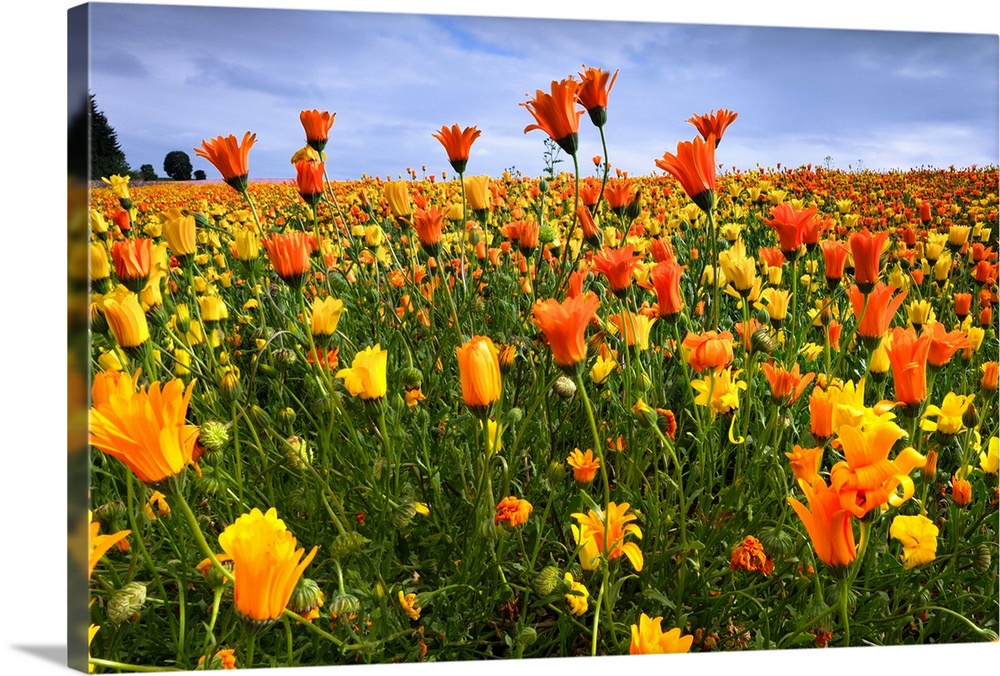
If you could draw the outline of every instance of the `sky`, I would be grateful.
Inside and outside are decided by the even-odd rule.
[[[66,43],[67,11],[79,1],[35,0],[20,4],[0,26],[0,60],[4,65],[6,129],[0,175],[5,211],[3,283],[5,289],[5,330],[0,332],[5,382],[17,395],[6,401],[3,513],[16,515],[4,522],[4,536],[14,554],[2,558],[6,612],[0,660],[8,673],[65,674],[66,612],[65,420],[61,403],[66,370],[63,265],[74,244],[64,236],[63,147],[68,87],[81,65],[70,61]],[[563,53],[562,32],[540,47],[537,38],[503,38],[543,56],[523,72],[480,70],[464,86],[509,87],[493,106],[481,104],[465,116],[455,108],[458,93],[444,85],[436,47],[408,51],[402,60],[449,104],[422,121],[433,100],[425,97],[398,115],[372,94],[391,70],[367,68],[367,80],[348,90],[349,69],[307,79],[315,87],[282,110],[278,99],[243,100],[211,110],[218,93],[162,117],[186,121],[180,132],[158,127],[146,135],[163,139],[163,150],[133,151],[125,135],[126,113],[109,112],[133,164],[152,163],[160,169],[167,150],[193,148],[205,137],[256,130],[261,141],[251,154],[251,171],[268,169],[266,148],[273,147],[274,173],[287,177],[287,156],[302,143],[297,114],[303,108],[327,108],[338,113],[329,153],[340,176],[350,176],[348,147],[367,147],[369,158],[388,143],[360,133],[361,125],[384,119],[420,128],[410,143],[426,143],[412,162],[395,148],[385,174],[425,162],[436,171],[446,168],[441,147],[428,135],[443,124],[479,125],[485,134],[475,145],[470,171],[491,173],[485,149],[491,144],[504,163],[538,171],[542,148],[541,132],[521,133],[531,118],[518,104],[531,92],[586,65],[622,69],[610,101],[608,135],[614,162],[625,166],[627,155],[637,156],[635,174],[652,170],[652,160],[694,133],[684,121],[694,113],[730,105],[742,113],[720,148],[719,161],[738,163],[737,149],[747,147],[748,163],[795,165],[831,155],[837,166],[871,155],[824,144],[820,157],[798,160],[789,156],[798,144],[760,135],[807,123],[848,96],[856,108],[882,95],[860,96],[854,91],[879,74],[871,70],[848,81],[814,74],[787,81],[789,102],[778,105],[781,90],[766,91],[752,114],[748,101],[727,97],[726,92],[766,90],[780,79],[769,75],[692,102],[689,85],[645,91],[651,102],[629,107],[623,93],[640,82],[634,44],[595,38],[589,46],[614,44],[603,53]],[[442,0],[420,0],[421,9],[432,13],[586,19],[688,23],[990,34],[992,54],[980,59],[993,74],[977,77],[971,63],[934,80],[962,84],[978,101],[957,101],[918,82],[900,86],[890,111],[846,127],[843,136],[864,136],[870,146],[889,145],[882,137],[944,150],[945,159],[895,160],[901,166],[933,161],[942,165],[997,162],[997,40],[1000,12],[979,0],[951,0],[941,3],[882,3],[863,0],[805,4],[800,0],[716,0],[712,3],[650,3],[646,0],[575,0],[571,3],[506,0],[500,5]],[[642,675],[663,674],[666,659],[671,670],[802,672],[817,676],[896,669],[917,662],[928,674],[962,665],[997,663],[1000,642],[883,649],[848,649],[610,658],[572,661],[574,674],[606,674],[615,668]],[[246,72],[283,60],[260,45],[284,45],[286,67],[278,81],[322,63],[350,38],[333,39],[313,27],[289,38],[238,34],[234,26],[175,25],[163,39],[120,29],[109,38],[123,53],[131,41],[140,45],[146,68],[190,74],[186,53],[209,53],[235,35],[251,55],[231,62]],[[425,668],[375,665],[302,670],[276,669],[265,673],[397,676],[426,673]],[[162,83],[133,90],[149,127],[181,94]],[[925,106],[950,105],[921,132],[901,132],[903,115],[926,117]],[[276,6],[277,0],[161,0],[165,5]],[[986,121],[942,142],[926,131],[979,117]],[[358,4],[340,0],[288,0],[297,8],[347,9]],[[364,6],[373,11],[408,11],[413,4],[398,0],[367,0]],[[629,128],[641,114],[656,120],[657,127],[627,142]],[[188,40],[199,37],[180,57],[162,52],[169,43]],[[527,675],[555,667],[547,659],[517,665]],[[706,62],[684,57],[680,66],[660,69],[675,76]],[[497,662],[475,665],[484,674],[507,674],[510,664]],[[464,675],[468,665],[431,666],[435,674]],[[511,121],[487,128],[487,116],[511,112]],[[585,121],[582,154],[598,144]],[[922,60],[969,56],[970,46]],[[814,52],[778,62],[785,71]],[[360,45],[390,43],[367,32]],[[513,156],[513,146],[527,140],[526,157]],[[276,110],[286,119],[273,129],[266,126]],[[774,62],[745,71],[778,72]],[[787,115],[780,126],[760,119],[767,116]],[[495,38],[493,50],[516,48]],[[899,67],[900,59],[887,59],[881,68]],[[112,94],[96,92],[103,108]],[[185,131],[194,142],[172,142]],[[736,62],[750,58],[745,43]],[[468,64],[449,61],[448,69],[459,70]],[[764,157],[776,147],[782,157]]]
[[[337,113],[328,148],[327,170],[333,179],[357,178],[363,174],[397,177],[408,169],[452,173],[442,146],[431,134],[443,125],[477,126],[483,134],[474,144],[467,173],[497,175],[511,167],[533,177],[543,173],[544,131],[523,132],[534,120],[522,103],[554,81],[579,73],[584,65],[619,72],[610,95],[606,131],[611,166],[636,175],[657,172],[654,161],[696,135],[689,117],[724,107],[739,113],[716,157],[725,169],[829,164],[837,168],[881,170],[998,164],[998,35],[627,21],[415,14],[96,3],[91,6],[90,89],[115,130],[132,169],[150,163],[162,177],[165,154],[182,149],[212,179],[219,172],[192,151],[206,138],[253,131],[258,137],[250,156],[251,178],[294,178],[289,158],[305,142],[298,112],[314,108]],[[584,115],[580,127],[581,172],[594,172],[591,156],[603,155],[599,132]],[[559,169],[573,169],[566,154]]]

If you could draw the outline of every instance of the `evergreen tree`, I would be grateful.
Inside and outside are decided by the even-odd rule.
[[[98,180],[103,177],[109,177],[113,175],[128,175],[131,171],[117,138],[117,133],[109,123],[107,117],[97,109],[95,98],[92,93],[89,97],[90,139],[90,180]]]
[[[140,176],[143,181],[156,181],[158,177],[155,170],[151,164],[142,164],[139,170]]]

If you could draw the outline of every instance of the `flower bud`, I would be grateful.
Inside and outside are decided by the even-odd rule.
[[[553,460],[549,465],[547,469],[547,477],[551,486],[555,486],[560,485],[565,478],[567,472],[566,471],[565,465],[557,460]]]
[[[330,548],[331,556],[341,561],[356,553],[360,552],[364,544],[367,540],[356,532],[346,532],[337,536],[333,541]]]
[[[279,422],[289,427],[293,425],[296,419],[296,411],[290,407],[284,407],[278,411],[277,417]]]
[[[561,582],[562,578],[560,571],[556,566],[550,565],[544,568],[535,578],[533,585],[535,591],[542,597],[548,596],[556,592]]]
[[[305,469],[311,464],[312,458],[312,452],[308,449],[306,440],[298,436],[292,436],[285,439],[285,451],[286,457],[292,467],[296,469]]]
[[[335,622],[351,622],[356,619],[360,607],[360,603],[357,597],[351,594],[343,593],[337,593],[331,599],[329,605],[331,616],[331,620]]]
[[[926,460],[925,464],[921,469],[921,476],[924,481],[928,483],[933,483],[936,477],[938,460],[938,454],[936,450],[932,449],[926,453]]]
[[[565,375],[560,375],[557,379],[553,387],[554,391],[561,397],[567,399],[572,398],[576,393],[576,386],[572,379]]]
[[[146,586],[138,582],[130,582],[115,593],[108,602],[106,608],[106,613],[108,617],[114,624],[119,625],[131,619],[136,618],[144,605],[146,598]]]
[[[419,388],[422,384],[423,373],[419,369],[411,366],[403,369],[400,373],[400,380],[404,389],[408,389]]]
[[[202,424],[199,429],[199,441],[209,454],[222,450],[229,441],[229,436],[228,425],[215,420],[209,420]]]
[[[288,608],[293,612],[299,615],[304,615],[323,604],[323,593],[317,582],[309,578],[301,577],[292,593],[288,603]]]

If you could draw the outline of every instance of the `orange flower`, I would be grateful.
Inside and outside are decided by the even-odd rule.
[[[295,165],[297,173],[297,182],[298,192],[304,201],[314,208],[319,202],[324,191],[324,179],[325,163],[306,160],[299,160]]]
[[[937,368],[944,367],[955,353],[967,346],[969,341],[966,333],[960,330],[946,332],[945,327],[939,322],[935,322],[924,327],[924,334],[930,335],[930,345],[927,360],[930,365]]]
[[[432,207],[428,209],[418,209],[413,215],[412,224],[424,250],[428,256],[439,257],[442,232],[447,212],[439,207]]]
[[[972,294],[970,293],[954,293],[954,305],[955,313],[959,320],[964,320],[971,310]]]
[[[88,547],[89,551],[88,560],[88,579],[89,579],[100,560],[109,549],[114,546],[122,543],[132,530],[125,530],[110,534],[101,535],[100,530],[101,524],[91,520],[89,525],[88,540]]]
[[[281,233],[272,233],[267,239],[261,240],[277,273],[290,287],[299,288],[305,276],[311,268],[310,255],[312,247],[307,233],[301,232]]]
[[[761,367],[771,387],[772,399],[776,404],[791,404],[795,402],[815,376],[816,373],[800,374],[798,364],[794,365],[793,369],[789,371],[781,367],[776,368],[770,363],[764,363]]]
[[[995,392],[998,388],[998,381],[1000,381],[1000,364],[996,361],[987,361],[980,367],[982,371],[981,387],[984,391],[991,392]]]
[[[732,348],[733,340],[732,334],[727,331],[720,333],[709,331],[700,335],[689,333],[683,341],[682,346],[687,355],[686,359],[688,363],[696,372],[700,373],[709,368],[719,371],[729,365],[734,357]]]
[[[665,632],[661,628],[662,617],[651,618],[642,612],[638,625],[631,625],[632,638],[629,650],[630,654],[657,654],[688,653],[695,636],[691,635],[681,636],[681,628],[675,628]]]
[[[618,70],[611,74],[598,68],[584,66],[584,71],[579,74],[581,81],[580,89],[577,93],[577,98],[579,102],[586,110],[593,124],[598,127],[603,127],[607,120],[607,112],[608,96],[618,75]],[[595,164],[600,165],[599,157]]]
[[[247,131],[244,136],[242,142],[238,142],[234,134],[227,137],[220,136],[208,141],[203,140],[202,147],[193,149],[197,155],[210,161],[222,175],[226,183],[238,191],[243,192],[247,191],[248,163],[248,154],[256,140],[256,135]]]
[[[787,261],[794,261],[804,241],[805,232],[810,228],[817,212],[817,208],[797,209],[788,203],[781,203],[772,209],[771,218],[764,222],[777,232],[781,251]]]
[[[832,240],[822,240],[820,246],[824,260],[825,277],[827,281],[828,287],[831,291],[838,286],[843,276],[847,256],[850,252],[848,248],[843,242]]]
[[[489,407],[500,398],[502,389],[501,378],[497,349],[490,338],[483,336],[473,336],[468,342],[456,348],[456,352],[464,400],[467,406],[481,417],[485,415]]]
[[[810,431],[817,440],[825,439],[833,435],[834,431],[833,420],[840,392],[838,388],[823,388],[818,386],[813,389],[809,400],[810,420]]]
[[[915,331],[911,328],[896,327],[891,334],[891,339],[885,346],[890,362],[893,378],[896,400],[905,406],[904,413],[916,413],[918,406],[927,396],[926,377],[926,364],[932,340],[931,335],[925,332],[918,338]]]
[[[857,425],[843,424],[838,431],[838,437],[845,459],[832,466],[830,476],[831,488],[838,493],[842,507],[860,519],[871,510],[888,503],[897,506],[912,496],[914,486],[909,474],[913,469],[924,466],[926,459],[910,447],[900,452],[894,460],[888,460],[888,455],[897,441],[906,435],[905,431],[890,420],[873,415],[865,415]],[[896,495],[896,487],[903,487],[903,496]]]
[[[603,248],[593,259],[594,266],[608,278],[610,288],[616,296],[621,297],[625,294],[631,283],[633,270],[637,267],[643,257],[633,255],[634,245],[629,245],[623,248],[615,249]]]
[[[495,526],[505,521],[510,527],[514,527],[525,524],[534,507],[527,501],[512,496],[508,496],[501,500],[497,506],[494,521]]]
[[[622,215],[624,211],[638,196],[638,188],[633,179],[625,178],[627,179],[613,179],[609,181],[605,189],[605,198],[608,202],[608,206],[617,214]]]
[[[865,296],[859,289],[857,285],[852,285],[847,291],[855,317],[859,324],[857,331],[862,340],[873,344],[872,349],[877,346],[877,340],[887,331],[895,314],[907,295],[905,291],[893,298],[896,287],[884,285],[880,282],[867,292],[867,306]]]
[[[584,114],[582,110],[575,110],[580,83],[571,77],[560,81],[551,81],[551,95],[537,89],[534,98],[518,105],[525,106],[535,119],[537,123],[525,126],[524,133],[537,129],[545,132],[568,154],[575,156],[578,146],[578,130],[580,117]]]
[[[863,293],[867,294],[871,292],[879,276],[881,252],[889,235],[888,231],[882,231],[873,236],[866,227],[863,231],[852,233],[849,239],[849,243],[852,253],[854,264],[854,275],[856,283]]]
[[[751,572],[759,572],[767,577],[774,568],[773,560],[765,552],[763,547],[759,540],[753,536],[748,536],[734,548],[731,554],[731,571],[741,570]]]
[[[855,560],[857,553],[851,522],[851,513],[842,507],[838,493],[827,485],[823,478],[817,475],[810,484],[800,479],[799,484],[806,496],[809,505],[808,509],[796,499],[789,497],[788,501],[802,521],[809,535],[817,557],[829,566],[836,568],[849,565]]]
[[[583,233],[584,242],[595,248],[601,246],[603,235],[600,229],[596,224],[590,210],[584,203],[578,206],[576,213]]]
[[[717,111],[713,111],[707,114],[695,115],[687,121],[695,126],[701,136],[707,141],[710,135],[714,137],[715,146],[718,146],[728,126],[737,119],[739,113],[726,109],[720,109]]]
[[[322,112],[314,109],[310,111],[300,111],[300,120],[304,128],[308,145],[312,147],[318,152],[322,152],[328,140],[329,133],[334,123],[336,113]]]
[[[676,155],[665,151],[663,158],[655,161],[656,166],[674,176],[681,184],[687,195],[704,211],[709,211],[714,205],[714,194],[716,183],[715,148],[716,144],[714,135],[710,134],[704,141],[699,137],[690,142],[678,142]]]
[[[585,330],[600,304],[598,297],[591,291],[584,294],[568,298],[562,304],[551,298],[534,306],[532,320],[544,334],[552,351],[554,361],[562,370],[575,373],[576,369],[584,363],[587,355],[587,346],[585,338]]]
[[[650,278],[657,295],[660,317],[675,317],[684,307],[684,301],[681,293],[680,284],[681,276],[686,267],[673,262],[663,261],[653,267],[650,273]]]
[[[951,490],[953,502],[960,507],[967,506],[972,500],[972,484],[966,479],[953,476]]]
[[[600,459],[595,457],[591,448],[584,453],[577,448],[566,458],[567,462],[573,469],[573,475],[576,482],[584,484],[593,481],[600,466]]]
[[[191,382],[185,390],[183,380],[177,379],[171,380],[164,385],[157,381],[135,390],[141,372],[137,370],[131,378],[118,371],[100,372],[94,375],[90,429],[90,443],[96,448],[118,459],[128,466],[143,483],[154,484],[179,474],[188,464],[194,464],[193,456],[198,435],[198,426],[186,424],[187,410],[195,382]]]
[[[803,448],[796,444],[792,453],[785,453],[786,457],[789,459],[793,474],[797,480],[803,480],[807,483],[811,483],[819,474],[823,456],[823,447]]]
[[[482,134],[475,126],[461,130],[456,122],[452,127],[442,126],[441,130],[431,135],[441,142],[445,149],[450,163],[457,174],[464,174],[470,154],[473,142]]]
[[[110,253],[115,266],[116,276],[125,286],[135,293],[139,293],[145,285],[150,273],[152,240],[145,238],[119,240],[112,245]]]

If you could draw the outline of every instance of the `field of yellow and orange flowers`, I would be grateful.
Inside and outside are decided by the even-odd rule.
[[[90,196],[90,663],[98,672],[144,668],[217,668],[996,641],[998,628],[998,508],[997,167],[853,173],[810,168],[717,172],[728,135],[738,133],[739,117],[728,109],[692,117],[694,139],[649,160],[656,173],[628,177],[599,156],[586,168],[577,160],[580,134],[604,135],[611,74],[588,68],[522,104],[551,149],[572,161],[573,170],[541,177],[466,175],[475,162],[476,127],[435,129],[455,175],[329,182],[323,152],[335,124],[331,112],[302,111],[305,147],[289,149],[296,180],[253,182],[253,135],[210,138],[196,151],[216,167],[224,182],[131,185],[126,177],[109,176]]]

